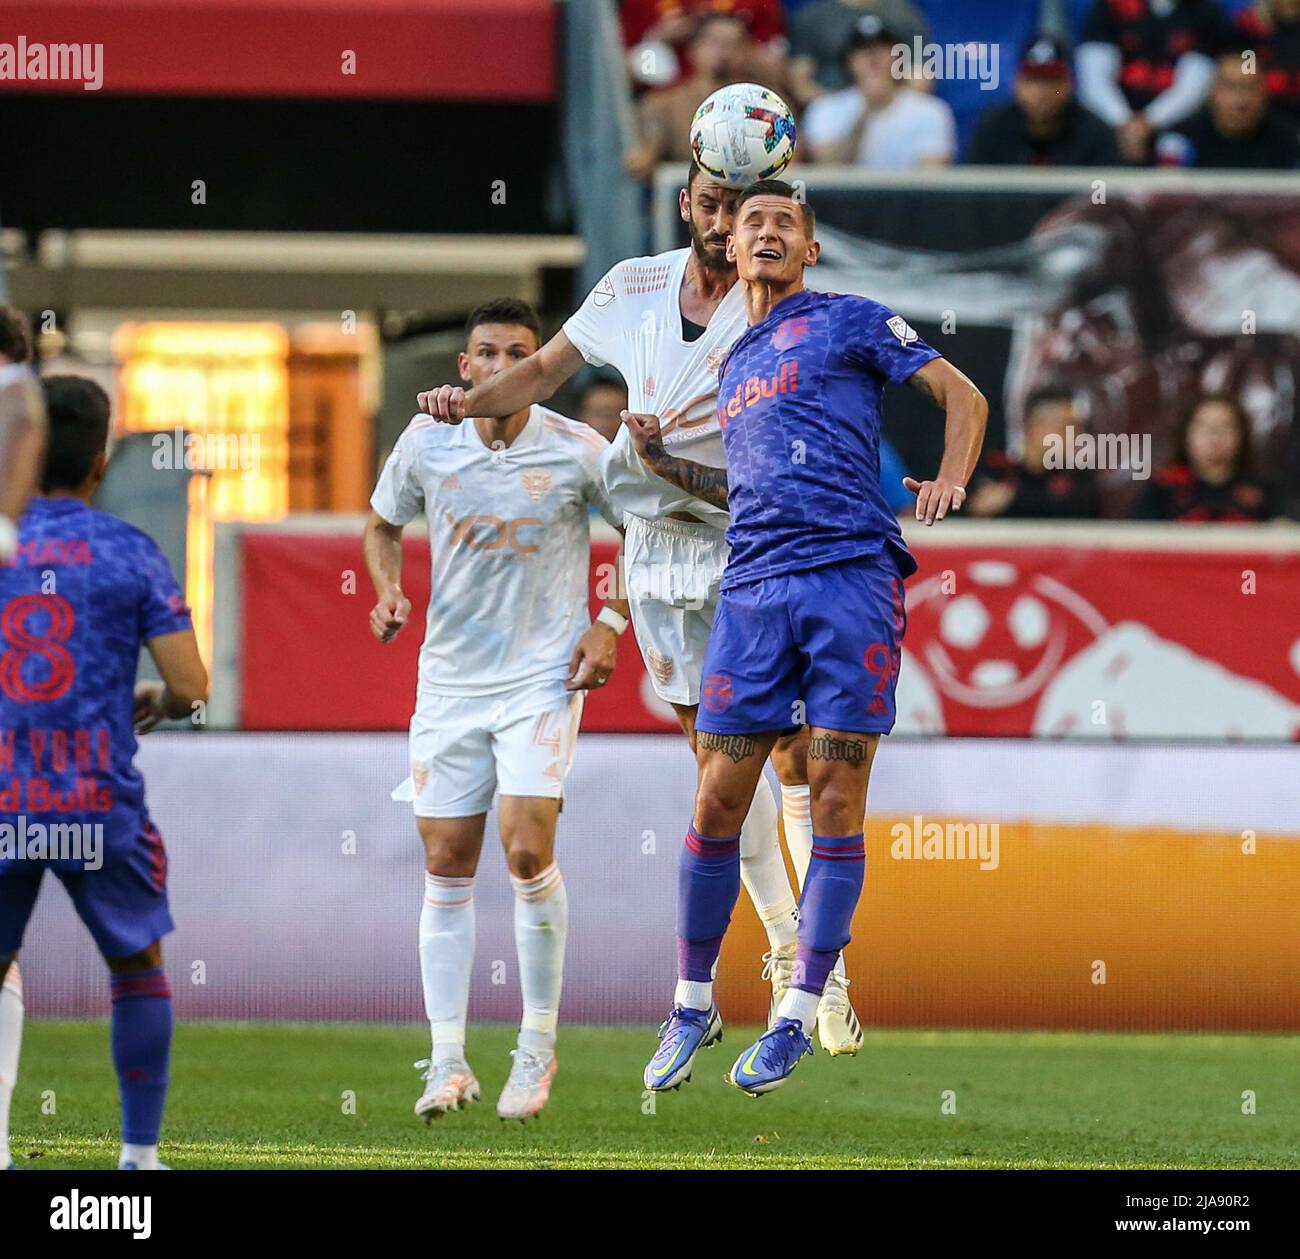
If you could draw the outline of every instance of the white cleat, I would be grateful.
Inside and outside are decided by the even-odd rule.
[[[796,956],[796,944],[792,943],[770,951],[763,956],[764,966],[760,978],[771,981],[772,993],[767,1023],[769,1029],[774,1025],[777,1015],[777,1010],[781,1000],[792,980]]]
[[[818,1041],[829,1056],[855,1055],[861,1047],[864,1039],[863,1029],[849,1000],[847,989],[849,980],[837,970],[832,969],[818,1007],[817,1022]]]
[[[557,1060],[554,1052],[544,1056],[523,1048],[517,1048],[511,1051],[514,1060],[510,1074],[498,1101],[497,1114],[501,1120],[516,1120],[523,1122],[538,1116],[549,1100],[550,1089],[557,1070]]]
[[[425,1089],[414,1108],[415,1115],[424,1119],[426,1123],[479,1100],[480,1086],[467,1062],[463,1060],[443,1060],[436,1062],[427,1059],[414,1063],[416,1069],[424,1069]]]

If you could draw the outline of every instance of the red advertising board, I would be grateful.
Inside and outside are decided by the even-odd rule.
[[[1194,530],[1135,534],[1158,541],[1117,546],[1083,535],[1067,540],[975,543],[970,531],[955,542],[913,543],[921,571],[908,583],[908,634],[899,685],[899,733],[1014,736],[1293,739],[1300,735],[1300,544],[1259,546],[1243,531],[1240,546],[1198,545]],[[242,580],[239,642],[241,723],[247,729],[403,729],[409,720],[429,577],[427,544],[414,536],[406,541],[406,587],[417,613],[410,630],[386,647],[374,642],[366,623],[372,599],[358,536],[249,529],[240,538]],[[611,683],[589,697],[583,728],[610,733],[674,730],[672,715],[654,696],[630,633]],[[614,556],[613,543],[593,546],[593,575]]]

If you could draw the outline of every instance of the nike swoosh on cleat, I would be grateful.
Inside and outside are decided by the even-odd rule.
[[[753,1070],[753,1064],[761,1046],[756,1044],[746,1061],[742,1064],[741,1069],[742,1073],[749,1075],[758,1075],[757,1071]]]
[[[657,1078],[664,1076],[671,1070],[684,1047],[684,1040],[677,1045],[672,1057],[666,1065],[661,1069],[652,1069],[652,1074]]]

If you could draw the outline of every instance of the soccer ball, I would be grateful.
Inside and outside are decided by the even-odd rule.
[[[793,112],[777,94],[759,84],[736,83],[724,86],[710,95],[698,108],[691,123],[690,140],[694,160],[702,172],[728,187],[742,188],[758,180],[777,177],[793,158],[796,141],[796,131]]]

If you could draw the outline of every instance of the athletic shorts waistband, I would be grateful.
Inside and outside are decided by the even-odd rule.
[[[647,531],[654,531],[681,537],[694,538],[710,542],[725,542],[725,531],[705,522],[686,521],[668,517],[663,517],[652,520],[628,512],[625,516],[625,527],[634,520]]]

